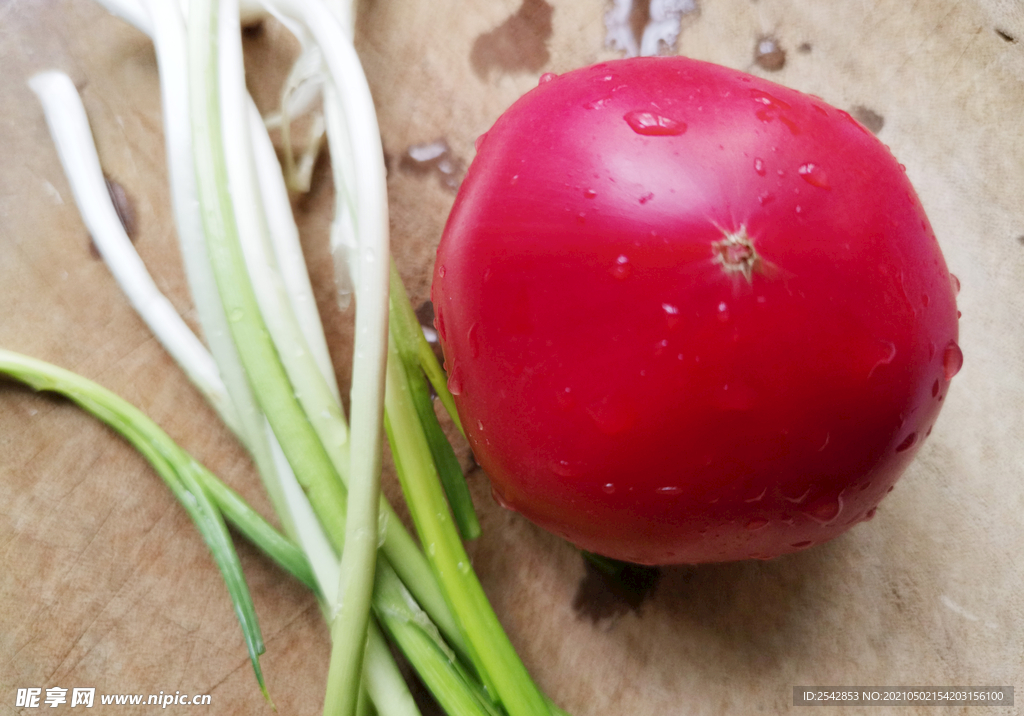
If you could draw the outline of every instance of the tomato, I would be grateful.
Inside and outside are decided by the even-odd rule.
[[[483,138],[454,205],[438,249],[432,293],[451,389],[472,447],[502,503],[586,550],[646,565],[775,557],[832,538],[871,516],[932,429],[953,374],[961,367],[955,288],[932,229],[903,168],[877,139],[848,115],[820,100],[736,71],[683,58],[645,58],[611,62],[544,79],[506,112]]]

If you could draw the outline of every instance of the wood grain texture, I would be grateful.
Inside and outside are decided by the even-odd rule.
[[[794,685],[1024,685],[1024,444],[1024,324],[1024,130],[1024,5],[1015,0],[855,0],[841,4],[795,0],[702,0],[699,14],[685,18],[678,52],[758,73],[847,109],[866,107],[884,120],[878,135],[908,167],[953,272],[961,278],[961,343],[966,359],[929,442],[874,519],[829,544],[773,561],[667,569],[641,610],[594,621],[572,609],[584,568],[572,549],[493,504],[484,474],[470,475],[485,534],[472,548],[476,568],[513,641],[543,689],[575,716],[788,713]],[[214,714],[271,713],[259,695],[221,579],[188,519],[144,461],[108,430],[66,403],[0,381],[0,713],[14,713],[17,687],[95,687],[98,693],[211,693]],[[147,412],[186,448],[269,515],[250,462],[132,312],[104,267],[94,256],[26,78],[43,68],[66,70],[81,90],[106,172],[123,186],[136,212],[137,246],[159,285],[189,322],[195,323],[174,239],[165,174],[156,65],[149,41],[87,0],[0,1],[0,345],[51,361],[97,380]],[[511,72],[493,63],[483,72],[471,62],[474,44],[522,11],[517,1],[363,0],[356,39],[376,100],[388,162],[393,246],[415,306],[427,298],[433,254],[454,193],[432,174],[401,170],[399,159],[409,146],[444,138],[457,160],[470,162],[475,138],[544,71],[559,72],[616,55],[604,47],[604,3],[555,1],[543,68],[530,59]],[[244,544],[239,548],[268,644],[263,663],[270,691],[281,714],[318,714],[326,675],[327,635],[314,600]],[[338,369],[348,367],[346,318],[333,306],[325,237],[330,208],[329,166],[320,164],[311,194],[296,207]],[[267,107],[292,49],[279,29],[271,24],[246,40],[254,95]],[[770,74],[753,63],[756,38],[770,33],[786,51],[785,67]],[[876,712],[934,714],[934,706]],[[105,715],[131,712],[133,708],[96,705]]]

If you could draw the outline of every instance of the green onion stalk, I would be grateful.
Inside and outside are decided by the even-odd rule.
[[[281,534],[130,405],[83,378],[15,354],[0,352],[0,370],[39,389],[59,391],[110,425],[146,456],[196,522],[227,582],[260,687],[266,693],[258,658],[263,649],[255,613],[223,522],[225,518],[280,566],[316,592],[331,628],[332,650],[324,712],[346,716],[374,709],[389,716],[419,713],[384,641],[385,634],[397,645],[448,714],[469,716],[561,714],[535,687],[487,601],[460,540],[476,538],[479,526],[458,460],[438,421],[428,381],[461,431],[443,372],[423,336],[388,251],[386,193],[379,132],[367,83],[352,45],[353,7],[346,1],[331,9],[316,0],[267,0],[266,7],[298,37],[304,48],[276,120],[286,135],[290,117],[309,105],[309,88],[323,93],[322,127],[328,135],[337,192],[331,234],[341,304],[354,289],[356,333],[351,394],[351,428],[345,416],[290,209],[287,186],[297,184],[287,149],[283,174],[264,122],[244,88],[237,0],[193,0],[187,23],[177,4],[155,0],[99,0],[153,38],[160,70],[172,201],[190,286],[210,351],[195,337],[152,283],[103,191],[102,172],[81,102],[66,75],[45,72],[32,80],[83,218],[113,274],[141,316],[253,456],[285,534]],[[425,555],[380,494],[382,434],[386,429],[399,476]]]
[[[23,382],[37,390],[55,392],[63,395],[116,430],[147,459],[191,517],[207,545],[224,578],[238,618],[257,680],[263,693],[267,693],[259,661],[264,645],[251,597],[238,558],[223,519],[224,514],[229,515],[243,533],[257,541],[273,559],[306,584],[311,584],[312,578],[304,556],[267,524],[235,494],[186,453],[140,411],[109,391],[75,374],[35,359],[0,349],[0,372]],[[214,495],[232,503],[224,509],[214,504]]]

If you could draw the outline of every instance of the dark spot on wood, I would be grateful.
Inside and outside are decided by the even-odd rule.
[[[1017,38],[1013,35],[999,28],[995,28],[995,31],[998,36],[1005,41],[1011,43],[1017,43]]]
[[[112,204],[123,228],[129,239],[134,242],[137,235],[137,216],[131,199],[122,185],[110,177],[105,175],[104,178]],[[89,236],[89,246],[91,255],[97,259],[102,258],[93,238]]]
[[[650,0],[633,0],[629,20],[630,29],[638,47],[640,46],[645,28],[650,20]]]
[[[595,623],[602,619],[618,617],[630,612],[639,613],[644,602],[654,591],[661,577],[660,568],[619,562],[594,555],[584,555],[585,574],[578,587],[572,606],[581,617],[586,617]]]
[[[861,105],[857,105],[851,109],[851,115],[866,128],[874,134],[878,134],[884,125],[884,117],[868,107]]]
[[[431,300],[423,302],[415,311],[415,314],[421,326],[426,326],[433,327],[435,319],[435,311]]]
[[[409,146],[400,159],[399,168],[410,173],[424,175],[433,173],[437,176],[443,186],[452,190],[458,189],[465,172],[465,163],[453,154],[450,147],[444,139],[439,139],[428,143]]]
[[[797,48],[798,53],[807,54],[812,51],[812,47],[811,43],[807,42],[802,42]]]
[[[1017,237],[1017,242],[1023,246],[1024,246],[1024,234],[1021,235]]]
[[[333,202],[332,194],[334,185],[331,165],[330,152],[326,151],[320,151],[315,159],[310,179],[310,185],[308,191],[298,194],[293,200],[295,210],[304,214],[314,214],[324,209],[325,202]]]
[[[754,59],[756,64],[763,69],[770,71],[776,71],[780,70],[785,66],[786,58],[786,53],[775,37],[767,35],[763,35],[756,40],[754,52]]]
[[[123,186],[115,180],[106,176],[105,179],[109,194],[119,219],[129,238],[134,241],[137,234],[137,220],[134,205]]]
[[[477,75],[486,80],[492,69],[509,72],[522,71],[538,72],[551,58],[546,44],[552,35],[552,24],[553,8],[544,0],[524,0],[518,11],[493,30],[477,37],[470,52],[470,62]]]
[[[264,21],[261,19],[247,24],[243,25],[241,29],[243,40],[250,40],[259,38],[265,33],[265,26]]]

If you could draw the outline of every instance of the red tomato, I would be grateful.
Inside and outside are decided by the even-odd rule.
[[[746,74],[683,58],[647,58],[606,63],[545,80],[504,114],[483,139],[450,215],[437,255],[432,294],[451,387],[472,448],[503,504],[589,551],[650,565],[773,557],[820,543],[869,518],[931,430],[952,377],[961,364],[954,285],[924,211],[903,170],[885,146],[847,114],[813,98]]]

